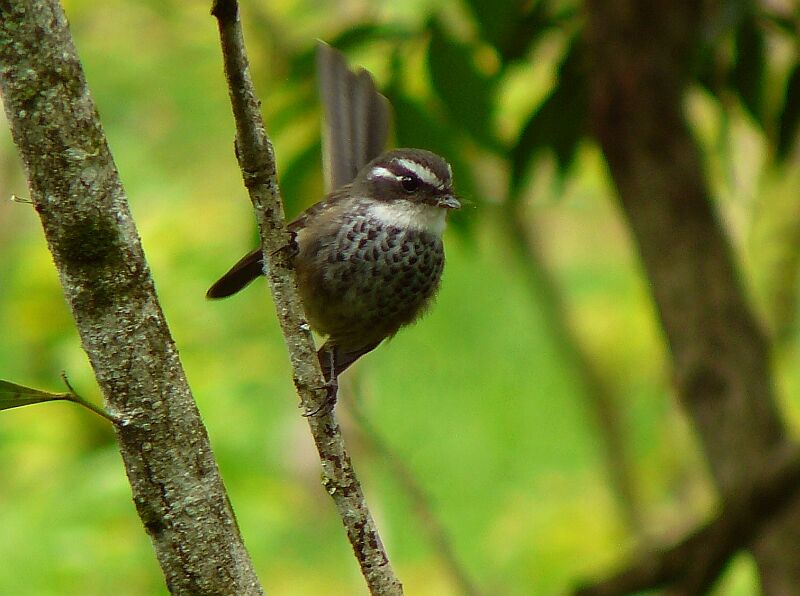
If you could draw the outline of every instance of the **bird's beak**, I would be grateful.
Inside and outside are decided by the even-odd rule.
[[[461,205],[460,201],[453,195],[448,195],[441,198],[438,203],[439,207],[447,209],[460,209]]]

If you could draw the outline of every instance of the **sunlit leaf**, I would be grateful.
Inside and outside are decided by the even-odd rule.
[[[451,37],[435,19],[429,26],[431,39],[428,51],[428,62],[433,88],[444,104],[450,118],[467,132],[480,144],[489,149],[500,150],[499,145],[491,130],[492,114],[492,96],[496,79],[481,72],[476,68],[473,49]]]
[[[559,169],[563,172],[571,163],[579,142],[586,132],[588,100],[587,78],[583,71],[582,51],[574,43],[559,70],[556,85],[552,92],[534,112],[521,131],[516,144],[511,151],[512,165],[511,185],[513,189],[519,185],[532,160],[538,152],[548,149],[554,152]]]
[[[779,122],[779,131],[777,143],[777,157],[782,160],[786,158],[794,145],[800,126],[800,62],[794,68],[787,83],[785,97],[782,111]]]

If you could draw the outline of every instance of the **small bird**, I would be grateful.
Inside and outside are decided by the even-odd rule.
[[[327,180],[332,191],[287,225],[292,236],[291,259],[297,274],[298,288],[310,326],[327,338],[318,351],[320,365],[331,392],[328,401],[335,403],[338,376],[354,362],[424,314],[437,292],[444,264],[442,236],[448,212],[462,206],[453,191],[451,166],[442,157],[423,149],[396,149],[382,153],[389,127],[389,102],[378,92],[368,71],[350,72],[343,55],[322,42],[317,46],[317,63],[326,124],[325,147]],[[261,248],[243,257],[208,290],[207,297],[214,299],[233,295],[264,273]]]

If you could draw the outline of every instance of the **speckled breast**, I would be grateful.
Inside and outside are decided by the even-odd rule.
[[[334,338],[337,344],[349,347],[358,347],[382,340],[419,317],[435,295],[444,265],[443,243],[440,237],[425,230],[403,229],[363,215],[348,216],[335,235],[317,244],[315,261],[321,265],[312,275],[308,275],[300,288],[310,322],[317,330]]]

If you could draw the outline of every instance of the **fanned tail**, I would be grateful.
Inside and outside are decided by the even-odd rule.
[[[344,57],[339,51],[320,41],[317,45],[317,66],[320,96],[324,110],[323,133],[324,146],[323,157],[326,175],[327,188],[329,192],[353,181],[360,170],[383,151],[388,137],[390,121],[390,110],[388,100],[378,92],[370,74],[362,68],[357,74],[350,70]]]

